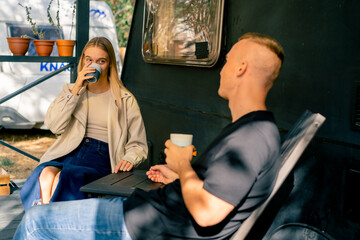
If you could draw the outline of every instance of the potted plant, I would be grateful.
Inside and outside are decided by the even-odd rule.
[[[55,26],[55,23],[52,18],[50,11],[53,0],[50,0],[47,10],[47,14],[49,22],[51,25],[55,30],[59,38],[59,39],[56,40],[56,44],[58,49],[58,52],[59,56],[63,56],[70,57],[73,55],[73,49],[75,44],[75,40],[67,40],[63,39],[60,33],[60,26],[61,28],[60,21],[59,13],[60,5],[59,0],[57,0],[57,4],[56,19],[57,23]],[[70,36],[73,28],[74,22],[74,18],[76,10],[76,1],[74,1],[74,3],[72,7],[72,23],[71,27]]]
[[[9,46],[10,51],[12,52],[14,56],[23,56],[27,53],[31,39],[27,35],[23,35],[20,37],[7,37],[7,41]]]
[[[31,7],[25,6],[19,3],[21,7],[25,8],[27,19],[27,20],[30,24],[32,28],[33,34],[39,38],[40,39],[35,39],[33,40],[37,54],[40,56],[50,56],[51,53],[55,42],[54,40],[44,40],[45,33],[41,27],[40,32],[36,26],[36,22],[34,22],[31,16]]]

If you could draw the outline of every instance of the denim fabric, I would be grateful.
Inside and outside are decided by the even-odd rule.
[[[72,152],[65,156],[55,160],[54,161],[75,166],[79,166],[86,167],[95,168],[102,174],[109,174],[111,171],[109,152],[108,144],[104,142],[91,138],[85,137],[79,146]]]
[[[109,154],[108,144],[98,140],[86,137],[78,147],[72,152],[58,159],[40,164],[31,174],[22,188],[20,194],[25,211],[41,202],[40,193],[39,177],[44,167],[49,166],[54,166],[60,168],[61,171],[58,185],[50,201],[51,202],[77,200],[86,198],[85,194],[79,191],[80,187],[88,183],[98,179],[111,173],[110,159]]]
[[[53,203],[46,205],[34,206],[26,213],[17,229],[13,239],[18,240],[32,239],[41,240],[57,239],[72,240],[78,239],[85,240],[107,240],[111,239],[128,240],[132,240],[125,225],[123,213],[123,198],[105,199],[95,198],[97,199],[91,199]]]

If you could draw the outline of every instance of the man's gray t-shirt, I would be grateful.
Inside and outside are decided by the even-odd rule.
[[[178,180],[160,189],[148,192],[137,190],[124,202],[125,223],[133,240],[142,239],[160,239],[164,240],[177,239],[223,239],[232,235],[255,208],[261,204],[268,196],[273,188],[280,165],[280,138],[278,130],[275,124],[273,114],[267,111],[258,111],[249,113],[225,127],[218,136],[192,165],[199,178],[204,181],[204,189],[219,198],[235,206],[234,210],[219,224],[209,227],[199,227],[188,211],[182,197],[180,182]]]

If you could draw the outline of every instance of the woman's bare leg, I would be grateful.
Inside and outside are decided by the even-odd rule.
[[[59,171],[56,175],[54,180],[53,183],[51,191],[51,193],[50,200],[53,195],[55,191],[58,184],[61,171]]]
[[[62,170],[58,168],[53,166],[46,166],[42,171],[39,177],[40,188],[41,192],[42,203],[45,204],[49,203],[49,202],[51,198],[53,185],[56,175]]]

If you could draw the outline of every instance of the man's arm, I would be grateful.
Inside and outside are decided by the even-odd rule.
[[[166,161],[169,167],[179,175],[182,193],[186,206],[194,219],[201,227],[211,226],[220,223],[234,208],[234,206],[210,193],[203,188],[203,182],[197,175],[191,166],[192,153],[194,148],[193,146],[179,147],[168,140],[165,144],[166,148],[165,151],[166,157]]]

